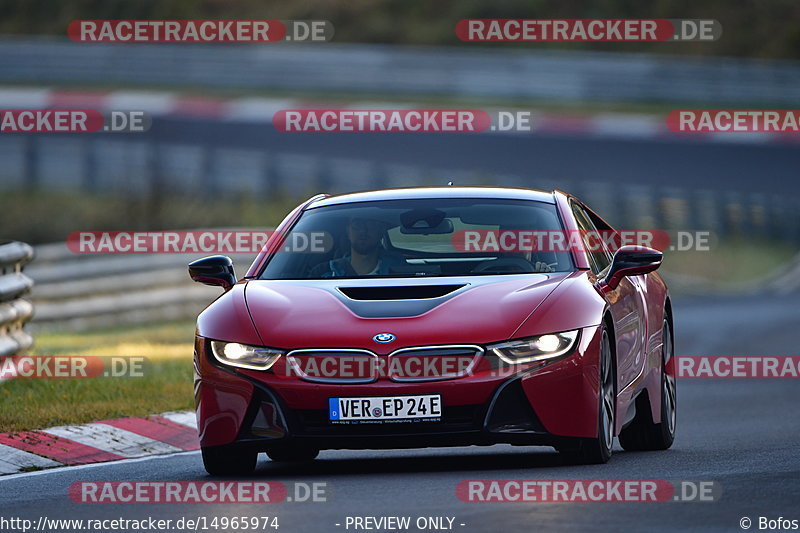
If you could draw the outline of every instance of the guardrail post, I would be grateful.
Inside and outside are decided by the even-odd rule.
[[[33,338],[24,328],[25,323],[33,316],[33,305],[21,297],[29,292],[34,282],[22,273],[23,268],[33,257],[33,248],[27,244],[19,242],[0,243],[0,357],[14,356],[22,354],[33,345]]]

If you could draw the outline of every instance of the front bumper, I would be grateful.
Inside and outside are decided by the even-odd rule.
[[[589,327],[582,330],[578,345],[569,356],[551,363],[529,365],[514,374],[479,371],[467,376],[443,381],[412,383],[398,383],[383,379],[367,384],[320,384],[268,372],[239,369],[219,364],[208,351],[208,340],[198,336],[195,347],[195,399],[200,439],[202,447],[229,445],[264,451],[274,446],[301,445],[322,449],[385,449],[498,444],[535,445],[558,445],[579,437],[595,437],[597,433],[599,327]],[[342,396],[390,396],[403,394],[442,394],[443,416],[436,422],[332,424],[328,421],[328,398]]]

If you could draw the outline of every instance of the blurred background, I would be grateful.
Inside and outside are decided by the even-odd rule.
[[[80,1],[0,0],[0,109],[76,108],[145,110],[154,117],[151,131],[131,134],[0,134],[0,238],[32,243],[37,256],[24,270],[35,283],[31,297],[37,313],[31,322],[39,350],[146,354],[180,359],[172,368],[185,382],[184,361],[191,348],[191,320],[219,291],[190,283],[184,267],[196,256],[75,256],[62,244],[69,232],[84,230],[150,230],[274,226],[300,201],[313,194],[418,185],[507,185],[573,192],[619,228],[712,231],[712,250],[668,252],[663,271],[674,292],[696,299],[710,294],[797,290],[800,229],[799,135],[755,134],[688,135],[668,133],[663,119],[671,109],[795,109],[800,99],[800,24],[800,3],[793,0],[726,2],[722,0],[635,2],[625,0],[377,1],[87,0]],[[316,106],[466,108],[532,111],[534,131],[510,134],[283,134],[271,127],[271,114],[280,109]],[[324,19],[332,22],[336,32],[332,42],[301,44],[94,44],[70,42],[65,27],[75,19],[174,19]],[[539,18],[715,18],[724,28],[720,41],[683,43],[463,43],[453,30],[460,18]],[[181,388],[171,408],[188,407]],[[250,258],[235,257],[240,275]]]

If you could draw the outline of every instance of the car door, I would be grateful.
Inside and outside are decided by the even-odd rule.
[[[646,313],[641,282],[637,277],[624,277],[617,289],[606,295],[615,325],[615,338],[617,365],[617,387],[618,395],[632,394],[627,388],[642,374],[646,359],[643,354]],[[613,258],[613,252],[605,245],[605,239],[597,238],[607,232],[606,228],[598,229],[583,206],[574,201],[572,208],[579,226],[586,237],[584,238],[593,272],[601,279],[606,274]],[[587,237],[594,234],[594,238]]]

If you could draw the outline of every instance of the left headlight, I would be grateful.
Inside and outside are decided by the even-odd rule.
[[[268,370],[284,352],[270,348],[240,344],[240,343],[217,341],[211,341],[211,349],[214,356],[220,363],[243,368],[261,370]]]
[[[545,360],[559,357],[572,351],[579,336],[579,330],[548,334],[491,345],[486,347],[503,361],[509,364],[517,364]]]

